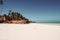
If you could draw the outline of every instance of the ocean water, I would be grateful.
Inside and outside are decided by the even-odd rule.
[[[38,22],[41,23],[52,24],[60,24],[60,22]]]

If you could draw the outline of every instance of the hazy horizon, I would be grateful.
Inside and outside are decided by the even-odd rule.
[[[3,6],[2,4],[3,8],[2,11],[3,9],[2,13],[4,14],[5,12],[7,14],[9,11],[10,10],[18,12],[22,14],[22,15],[30,20],[40,22],[49,22],[56,21],[60,21],[60,0],[3,0]],[[0,6],[1,8],[1,4]],[[1,14],[1,10],[0,12]]]

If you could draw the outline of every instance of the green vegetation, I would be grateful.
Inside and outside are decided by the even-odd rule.
[[[30,22],[29,19],[26,18],[21,14],[17,12],[12,12],[10,9],[8,14],[6,14],[0,15],[0,23],[3,19],[3,22],[14,20],[25,20],[27,24],[28,23]]]

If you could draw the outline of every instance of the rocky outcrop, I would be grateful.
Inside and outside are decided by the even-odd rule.
[[[10,12],[8,15],[4,14],[0,16],[0,23],[12,23],[19,24],[17,23],[22,24],[26,24],[30,23],[29,19],[26,18],[19,13],[17,12]]]

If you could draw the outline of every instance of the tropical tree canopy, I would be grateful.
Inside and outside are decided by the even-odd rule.
[[[10,19],[11,18],[13,20],[22,20],[20,19],[29,20],[23,16],[21,16],[23,15],[17,12],[13,12],[10,10],[8,15]]]
[[[0,15],[0,16],[4,18],[4,22],[15,20],[23,20],[27,22],[25,23],[29,23],[30,22],[29,19],[28,19],[23,16],[21,16],[23,15],[17,12],[8,11],[10,12],[7,14]]]

